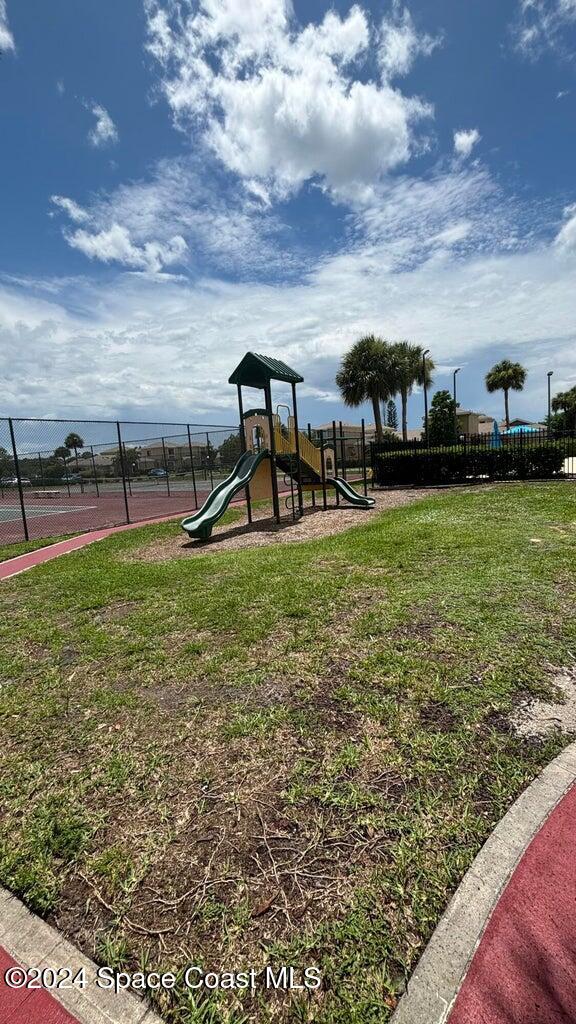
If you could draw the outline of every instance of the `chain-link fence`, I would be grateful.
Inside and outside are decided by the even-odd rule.
[[[241,444],[239,427],[190,424],[0,418],[0,543],[63,535],[193,511],[202,503],[214,485],[227,475],[239,456]]]

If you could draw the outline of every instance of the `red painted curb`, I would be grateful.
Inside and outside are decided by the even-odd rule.
[[[174,513],[167,516],[106,528],[79,535],[75,537],[49,545],[4,561],[0,563],[0,580],[12,577],[45,562],[105,538],[115,533],[153,524],[182,518],[189,513]]]
[[[6,982],[6,971],[21,966],[0,946],[0,1024],[78,1024],[77,1018],[73,1017],[47,989],[41,988],[12,988]]]
[[[449,1019],[449,1024],[575,1024],[576,1013],[576,784],[559,803],[527,848],[494,910],[473,959]]]

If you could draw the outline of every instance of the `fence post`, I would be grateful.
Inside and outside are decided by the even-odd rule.
[[[367,480],[366,453],[365,421],[362,417],[361,424],[361,440],[362,462],[364,495],[367,496],[368,491]]]
[[[323,491],[323,505],[325,511],[327,508],[327,500],[326,479],[325,462],[324,439],[324,432],[322,429],[320,432],[321,456],[321,463]]]
[[[126,484],[124,451],[121,433],[120,422],[116,421],[118,441],[118,446],[119,463],[121,472],[125,507],[126,521],[128,525],[130,522],[128,496]]]
[[[166,453],[165,440],[162,436],[162,441],[163,459],[164,467],[166,474],[166,482],[167,492],[168,496],[171,496],[169,478],[169,474]]]
[[[307,425],[308,439],[312,444],[312,433],[311,424],[309,423]],[[315,495],[315,489],[313,486],[311,491],[312,497],[312,505],[314,509],[316,504]]]
[[[46,488],[45,487],[44,475],[42,457],[41,459],[41,454],[39,451],[38,455],[39,465],[41,484],[42,489]]]
[[[334,455],[334,475],[337,479],[338,475],[338,469],[337,446],[336,424],[335,421],[332,421],[332,432]],[[336,505],[339,506],[340,502],[340,496],[339,491],[340,490],[336,489]]]
[[[209,466],[210,474],[211,489],[214,490],[214,484],[212,463],[210,441],[208,432],[206,432],[207,446],[207,461]]]
[[[187,424],[187,430],[189,450],[194,496],[195,508],[199,507],[198,506],[197,497],[197,493],[195,475],[193,455],[191,440],[190,426],[191,425]]]
[[[92,468],[94,476],[94,481],[96,490],[96,494],[99,498],[99,488],[97,476],[95,460],[93,447],[91,444],[90,448],[91,452],[91,456]]]
[[[339,421],[340,452],[340,456],[342,472],[342,476],[345,481],[347,479],[346,454],[344,438],[342,421]]]
[[[29,534],[25,506],[24,496],[16,444],[12,418],[8,418],[10,436],[12,445],[14,464],[18,487],[23,527],[26,542],[30,539]]]

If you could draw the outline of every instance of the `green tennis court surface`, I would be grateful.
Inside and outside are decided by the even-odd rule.
[[[83,511],[96,508],[96,506],[38,506],[26,504],[26,514],[27,518],[35,518],[48,515],[55,515],[73,512]],[[0,522],[9,522],[21,520],[22,516],[20,505],[8,506],[0,506]]]

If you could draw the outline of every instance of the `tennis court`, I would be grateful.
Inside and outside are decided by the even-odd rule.
[[[77,511],[79,506],[32,506],[26,505],[26,515],[33,518],[50,515],[60,515]],[[22,513],[20,505],[0,505],[0,523],[16,522],[20,522],[22,518]],[[88,510],[96,508],[96,505],[82,506],[83,509]]]

